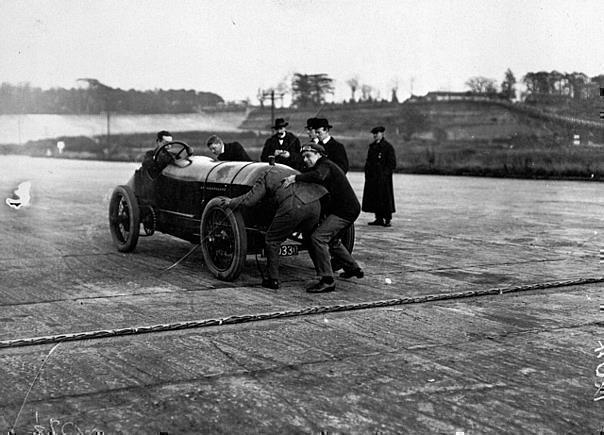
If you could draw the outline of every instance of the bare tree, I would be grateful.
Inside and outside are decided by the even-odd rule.
[[[515,99],[516,93],[515,87],[516,79],[510,68],[508,68],[505,73],[504,81],[501,84],[501,91],[504,96],[509,100]]]
[[[465,84],[469,87],[472,93],[493,93],[497,92],[496,80],[480,76],[475,76],[467,80]]]
[[[412,97],[413,95],[413,88],[415,81],[415,77],[413,76],[411,76],[409,80],[409,92]]]
[[[373,87],[369,85],[365,84],[364,83],[361,87],[361,100],[364,101],[371,101],[372,99]]]
[[[275,93],[281,101],[281,106],[283,109],[284,101],[284,96],[289,94],[290,95],[292,94],[292,90],[291,86],[292,82],[293,74],[289,74],[285,75],[275,88]]]
[[[351,98],[351,102],[357,101],[355,99],[355,94],[359,86],[359,80],[358,76],[354,76],[354,77],[350,79],[346,82],[351,89]]]
[[[574,72],[567,75],[567,80],[569,88],[569,97],[576,99],[587,99],[587,86],[590,80],[587,75],[581,72]]]
[[[391,102],[393,103],[397,103],[399,102],[398,98],[397,93],[399,86],[399,82],[398,78],[394,78],[392,81],[391,90]]]

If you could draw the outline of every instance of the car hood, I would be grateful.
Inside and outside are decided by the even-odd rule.
[[[263,170],[269,165],[265,162],[217,161],[205,156],[193,156],[189,159],[193,162],[186,167],[180,167],[173,165],[169,165],[163,170],[162,175],[176,180],[196,182],[247,185],[251,186],[260,175]],[[293,175],[299,172],[284,165],[276,164],[279,166],[290,170]]]

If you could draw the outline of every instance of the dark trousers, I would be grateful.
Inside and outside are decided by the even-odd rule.
[[[359,266],[337,236],[340,232],[353,223],[332,214],[327,217],[312,234],[310,238],[312,251],[311,254],[318,277],[333,277],[333,271],[331,265],[331,258],[338,262],[343,266],[345,270],[351,270],[358,269]]]
[[[268,274],[271,279],[279,280],[279,250],[282,243],[293,233],[297,231],[302,232],[305,238],[309,236],[319,221],[320,211],[320,204],[319,200],[307,204],[303,204],[297,199],[293,197],[285,201],[289,204],[285,204],[287,211],[283,214],[281,208],[277,211],[276,215],[268,229],[265,238]]]

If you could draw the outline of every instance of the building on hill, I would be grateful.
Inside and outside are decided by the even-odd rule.
[[[426,96],[417,96],[413,95],[404,102],[411,102],[409,103],[420,102],[430,102],[453,101],[488,101],[499,98],[498,94],[488,93],[474,93],[470,91],[460,92],[437,91],[427,92]]]

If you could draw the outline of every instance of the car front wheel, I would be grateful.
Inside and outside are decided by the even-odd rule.
[[[109,222],[110,230],[114,244],[120,252],[132,252],[135,248],[139,237],[140,225],[140,210],[137,199],[130,187],[122,185],[115,188],[111,197],[109,207]]]
[[[220,205],[222,197],[216,197],[209,201],[202,212],[200,227],[201,247],[205,263],[212,274],[219,279],[227,281],[234,281],[239,275],[244,265],[247,252],[247,236],[243,218],[239,211],[225,208]]]

